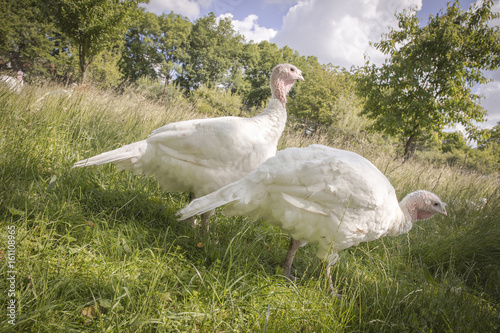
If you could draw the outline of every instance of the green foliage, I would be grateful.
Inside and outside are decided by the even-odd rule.
[[[216,87],[220,85],[226,88],[230,88],[230,77],[236,72],[241,70],[241,65],[240,60],[243,49],[243,37],[236,33],[232,27],[230,18],[218,19],[211,13],[206,16],[196,20],[188,37],[188,46],[185,53],[180,60],[183,64],[183,71],[181,77],[178,79],[182,87],[189,91],[197,88],[203,85],[210,87]]]
[[[446,133],[442,142],[442,151],[446,153],[447,152],[457,151],[459,150],[466,151],[469,149],[466,143],[466,141],[462,134],[459,132],[453,132],[449,133]]]
[[[481,70],[498,68],[500,61],[499,27],[489,27],[487,23],[499,16],[490,10],[494,2],[489,0],[466,11],[461,11],[458,0],[448,6],[447,11],[440,15],[430,17],[428,25],[421,28],[415,12],[398,14],[399,29],[394,29],[375,45],[381,51],[391,56],[382,67],[366,66],[360,80],[361,92],[368,99],[363,113],[375,120],[373,128],[399,138],[405,145],[404,155],[407,160],[415,150],[417,141],[424,133],[441,133],[445,125],[462,124],[471,139],[480,139],[481,132],[472,121],[482,122],[486,112],[479,104],[480,97],[471,92],[475,84],[487,82]]]
[[[461,149],[455,149],[445,152],[441,150],[431,150],[419,151],[414,155],[417,160],[430,162],[435,165],[447,165],[463,169],[469,172],[477,172],[489,175],[496,173],[500,168],[500,163],[499,156],[500,150],[497,144],[487,146],[489,147],[485,149],[473,149],[468,147]]]
[[[142,8],[139,8],[134,18],[134,21],[125,36],[125,43],[122,58],[120,64],[120,68],[126,79],[134,81],[143,76],[148,76],[152,78],[162,77],[168,81],[172,79],[173,74],[178,75],[182,72],[179,63],[179,59],[185,58],[185,49],[187,40],[192,24],[187,18],[173,13],[158,15],[146,11]]]
[[[175,105],[179,106],[183,104],[186,110],[191,110],[193,107],[187,102],[181,89],[177,85],[171,84],[166,84],[158,79],[154,80],[146,76],[143,76],[137,80],[128,84],[123,87],[123,94],[132,98],[145,99],[151,102],[160,104],[161,105]]]
[[[122,81],[122,75],[119,70],[118,64],[121,58],[121,49],[118,45],[109,49],[103,51],[96,55],[88,68],[88,81],[93,85],[102,89],[116,88]]]
[[[136,6],[142,1],[86,0],[73,1],[55,0],[36,2],[30,0],[10,1],[0,0],[4,9],[0,15],[5,23],[0,28],[1,35],[7,37],[0,40],[0,70],[24,69],[27,82],[45,86],[47,77],[66,85],[86,75],[87,82],[101,89],[117,88],[129,94],[163,104],[182,101],[188,104],[181,94],[180,86],[204,115],[252,115],[264,108],[270,96],[269,77],[274,66],[287,61],[302,69],[306,82],[297,83],[288,95],[289,130],[300,132],[302,137],[289,141],[302,145],[323,137],[331,145],[364,153],[375,146],[383,146],[386,153],[407,153],[419,145],[419,159],[493,173],[500,163],[498,131],[477,131],[466,124],[470,138],[480,138],[477,150],[465,147],[462,141],[449,141],[442,132],[443,125],[458,122],[471,124],[472,119],[479,119],[484,112],[477,104],[478,97],[471,93],[472,84],[485,81],[478,69],[497,66],[498,60],[494,53],[498,28],[483,28],[492,17],[488,0],[474,11],[461,12],[457,3],[450,5],[447,12],[431,18],[428,27],[420,27],[414,15],[400,15],[401,30],[392,31],[377,46],[393,57],[380,69],[370,67],[356,73],[328,65],[320,65],[315,57],[300,56],[295,50],[264,41],[257,44],[245,42],[232,27],[229,19],[218,20],[213,13],[199,19],[193,24],[185,17],[174,13],[157,15]],[[354,95],[360,82],[362,95]],[[474,61],[467,63],[466,55],[474,56]],[[405,147],[393,142],[395,136]],[[364,115],[357,114],[364,105]],[[489,41],[490,49],[482,48]],[[368,127],[377,131],[367,133]],[[82,57],[86,59],[82,70]]]
[[[307,123],[312,123],[314,128],[321,124],[327,126],[336,124],[346,117],[347,113],[352,113],[345,109],[351,99],[352,92],[355,91],[355,81],[350,73],[347,72],[331,65],[321,65],[317,63],[304,67],[304,75],[307,79],[306,84],[301,84],[296,87],[294,96],[290,100],[287,106],[288,112]]]
[[[169,15],[163,14],[159,17],[159,23],[162,31],[162,35],[159,39],[159,48],[165,60],[160,72],[164,75],[167,81],[172,80],[174,75],[177,76],[182,74],[182,67],[181,60],[187,58],[188,41],[188,37],[191,31],[193,24],[185,17],[173,13],[167,14]]]
[[[153,78],[158,77],[154,67],[160,66],[163,60],[158,50],[158,39],[160,34],[159,17],[155,14],[147,12],[143,8],[139,8],[130,27],[125,35],[125,40],[122,57],[120,63],[120,69],[126,79],[134,81],[141,77],[146,76]]]
[[[436,165],[448,165],[457,167],[472,171],[472,170],[486,174],[493,174],[500,169],[500,146],[495,140],[495,128],[492,130],[485,130],[485,136],[490,136],[490,139],[486,141],[482,144],[475,148],[471,148],[462,134],[459,132],[444,133],[443,138],[431,145],[427,144],[422,151],[416,153],[416,158],[420,160],[431,162]],[[492,135],[489,134],[491,131]]]
[[[486,145],[490,143],[495,143],[500,144],[500,121],[499,121],[496,126],[492,129],[488,131],[489,133],[488,137],[483,144]]]
[[[492,173],[500,171],[500,144],[496,143],[493,143],[479,149],[473,149],[469,152],[467,162],[469,169],[478,171],[486,173]]]
[[[44,80],[51,79],[57,82],[71,83],[78,82],[81,76],[78,64],[78,58],[76,55],[77,51],[65,36],[59,33],[55,33],[56,37],[54,41],[55,45],[50,57],[52,73],[44,75],[39,77],[40,81]],[[104,82],[100,82],[100,84],[105,84]]]
[[[284,62],[279,49],[276,44],[263,41],[258,44],[248,44],[245,50],[246,57],[245,62],[246,67],[245,76],[250,85],[248,90],[244,94],[244,98],[247,105],[261,107],[271,96],[269,82],[272,69],[278,64]]]
[[[53,25],[44,21],[38,6],[38,1],[30,0],[21,0],[17,1],[5,0],[0,0],[0,5],[2,9],[0,12],[0,41],[0,69],[4,69],[12,68],[17,71],[21,69],[29,73],[33,76],[40,75],[49,75],[53,74],[53,68],[50,63],[53,61],[54,42],[62,44],[61,40],[52,34]]]
[[[451,222],[452,226],[442,228],[439,232],[412,249],[414,254],[420,256],[425,263],[434,271],[453,268],[463,276],[467,286],[476,289],[480,292],[485,293],[496,303],[500,303],[500,292],[498,282],[500,275],[500,254],[498,242],[500,238],[500,230],[498,223],[497,211],[500,204],[500,195],[497,180],[491,175],[482,186],[468,182],[459,181],[456,186],[463,190],[455,192],[448,205],[460,219]]]
[[[117,2],[113,0],[49,0],[40,5],[45,14],[66,37],[70,39],[78,49],[79,65],[82,77],[82,82],[86,82],[86,75],[88,66],[92,62],[94,57],[108,47],[112,46],[122,38],[124,32],[127,28],[127,23],[133,9],[137,8],[138,4],[146,2],[145,0],[126,0]]]
[[[196,105],[199,112],[206,115],[213,116],[240,116],[242,112],[242,105],[241,98],[237,95],[232,94],[231,92],[232,91],[214,88],[202,87],[191,93],[191,99]]]
[[[485,134],[488,138],[479,145],[475,156],[483,158],[481,159],[487,161],[486,164],[492,165],[493,170],[500,170],[500,121],[494,128],[490,130],[485,130]]]

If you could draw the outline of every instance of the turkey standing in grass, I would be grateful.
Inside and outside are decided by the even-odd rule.
[[[17,73],[17,77],[15,78],[9,76],[3,75],[0,76],[0,84],[4,84],[12,91],[19,94],[21,91],[23,87],[23,72],[19,70]]]
[[[128,170],[154,177],[165,191],[179,191],[190,192],[196,197],[203,196],[239,179],[254,170],[263,162],[276,154],[278,141],[284,129],[286,121],[286,96],[296,80],[304,80],[299,69],[289,64],[280,64],[275,67],[271,75],[270,83],[272,95],[267,108],[260,114],[252,118],[230,117],[191,120],[172,123],[155,130],[149,138],[78,162],[73,167],[80,167],[103,164],[112,162],[120,169]],[[202,232],[208,232],[208,213],[202,216]]]
[[[409,231],[417,220],[430,218],[435,214],[447,215],[445,204],[435,194],[425,191],[418,191],[408,194],[399,204],[393,187],[385,176],[369,161],[357,154],[320,145],[312,145],[306,148],[290,148],[280,151],[272,158],[263,163],[258,169],[239,180],[220,189],[213,193],[195,200],[179,212],[182,220],[226,204],[225,215],[246,215],[255,218],[264,218],[267,222],[280,228],[292,237],[289,249],[283,265],[285,275],[292,280],[291,267],[297,249],[309,243],[319,243],[318,257],[326,262],[326,274],[330,289],[333,291],[330,268],[337,260],[339,251],[361,243],[377,239],[383,236],[395,236]]]

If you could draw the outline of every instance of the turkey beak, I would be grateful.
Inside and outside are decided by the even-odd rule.
[[[298,74],[298,79],[301,81],[305,81],[301,73]]]
[[[447,216],[447,212],[445,206],[446,208],[446,204],[443,204],[442,211],[439,213],[445,216]]]

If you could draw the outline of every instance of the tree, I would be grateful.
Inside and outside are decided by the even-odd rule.
[[[87,71],[88,72],[87,79],[89,81],[94,85],[103,89],[118,87],[122,79],[122,74],[120,73],[118,64],[121,59],[121,51],[123,47],[120,43],[108,49],[106,49],[95,56]]]
[[[379,69],[375,65],[365,66],[360,85],[360,91],[367,99],[362,113],[375,120],[372,128],[397,137],[404,142],[404,160],[410,159],[416,148],[416,143],[422,135],[432,132],[441,133],[446,125],[463,124],[470,139],[480,139],[482,132],[472,121],[482,122],[487,112],[479,105],[480,97],[472,92],[474,85],[488,82],[481,70],[494,70],[500,65],[500,35],[498,27],[489,27],[488,22],[499,16],[491,11],[493,0],[486,0],[480,6],[476,5],[467,11],[460,10],[459,2],[448,3],[446,12],[435,16],[430,16],[428,26],[420,27],[415,12],[405,12],[397,15],[399,22],[399,29],[393,29],[375,46],[390,57]]]
[[[328,126],[337,123],[340,118],[345,115],[338,113],[337,100],[342,96],[349,96],[355,89],[355,81],[350,73],[342,69],[335,67],[330,64],[326,65],[319,64],[315,58],[307,60],[310,62],[302,67],[307,81],[306,84],[299,84],[295,90],[295,95],[291,98],[287,108],[290,114],[302,119],[308,126],[312,125],[315,130],[319,124]]]
[[[500,121],[498,122],[497,122],[496,126],[489,130],[486,130],[487,134],[487,138],[483,141],[479,147],[480,148],[486,145],[491,144],[495,144],[493,143],[500,145]]]
[[[151,78],[164,77],[167,82],[171,79],[172,73],[178,75],[181,73],[179,59],[185,59],[185,49],[187,40],[192,24],[187,18],[173,13],[158,15],[148,12],[140,8],[137,13],[133,26],[128,31],[125,36],[125,44],[120,65],[121,71],[127,79],[134,81],[143,76]]]
[[[78,49],[79,66],[81,73],[81,81],[85,83],[87,69],[94,57],[106,48],[111,46],[121,39],[127,27],[127,22],[134,9],[136,9],[139,3],[147,3],[149,0],[49,0],[40,5],[46,16],[50,18],[54,23],[56,27],[72,41]]]
[[[446,153],[447,152],[462,151],[466,152],[471,149],[467,146],[467,142],[466,139],[461,132],[455,131],[456,132],[445,133],[442,142],[441,146],[441,150]]]
[[[489,130],[485,130],[486,132],[487,139],[482,142],[478,147],[478,150],[483,152],[486,155],[491,157],[490,160],[495,162],[496,166],[495,170],[499,171],[500,161],[500,120],[496,126]]]
[[[4,70],[9,69],[16,71],[21,69],[32,74],[44,74],[52,68],[51,63],[51,53],[54,49],[54,40],[57,38],[51,34],[53,27],[50,23],[44,21],[41,13],[37,5],[38,1],[32,0],[0,0],[0,5],[2,9],[0,12],[0,69]]]
[[[210,87],[222,86],[225,88],[230,88],[230,79],[235,72],[241,70],[241,61],[244,39],[233,29],[230,18],[217,19],[212,12],[206,16],[201,18],[196,21],[189,35],[187,48],[181,61],[183,63],[182,74],[178,79],[182,87],[187,90],[196,89],[202,85]]]
[[[158,47],[158,43],[161,33],[158,16],[154,13],[146,12],[143,8],[139,8],[130,27],[124,37],[125,41],[122,51],[122,57],[119,64],[120,70],[126,79],[131,81],[135,81],[141,77],[157,78],[157,73],[155,69],[163,66],[163,60]]]
[[[163,14],[159,17],[159,22],[161,31],[161,35],[159,39],[159,48],[164,60],[164,64],[160,71],[168,83],[172,78],[172,74],[177,76],[181,74],[182,70],[181,60],[187,58],[187,44],[189,35],[193,25],[188,18],[171,12],[169,15]]]

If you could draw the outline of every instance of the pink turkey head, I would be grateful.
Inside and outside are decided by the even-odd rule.
[[[436,214],[441,214],[447,217],[446,203],[442,202],[440,198],[434,193],[422,190],[420,190],[408,194],[401,202],[401,206],[405,207],[411,215],[412,222],[419,220],[426,219],[431,217]]]
[[[272,73],[270,82],[272,95],[273,98],[278,98],[281,102],[284,107],[286,103],[286,95],[290,90],[296,80],[304,81],[301,70],[294,66],[290,64],[279,64],[274,68]]]

